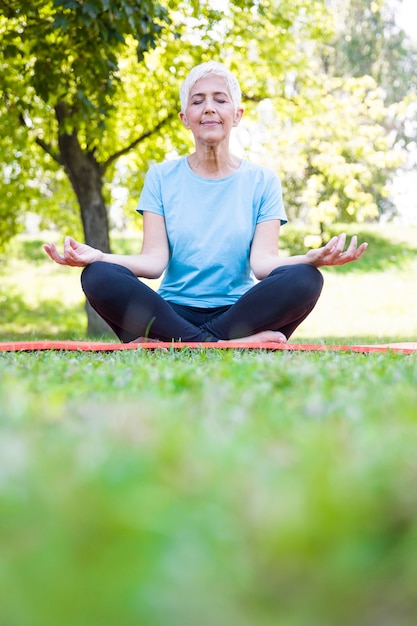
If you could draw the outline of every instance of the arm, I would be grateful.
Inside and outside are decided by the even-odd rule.
[[[70,237],[65,238],[63,255],[59,253],[54,243],[44,245],[44,250],[57,264],[79,267],[83,267],[96,261],[100,261],[118,264],[128,268],[137,276],[148,278],[158,278],[164,270],[167,264],[169,256],[169,249],[164,217],[147,211],[144,213],[142,250],[140,254],[132,255],[119,255],[106,253],[85,244],[81,243]]]
[[[250,261],[252,270],[256,278],[261,280],[270,274],[272,270],[280,266],[306,263],[316,267],[342,265],[359,259],[367,248],[367,243],[362,243],[358,248],[356,236],[352,237],[349,247],[344,251],[346,240],[346,233],[332,238],[324,247],[310,250],[305,254],[284,258],[279,258],[278,245],[280,226],[280,220],[270,220],[257,224],[251,248]]]

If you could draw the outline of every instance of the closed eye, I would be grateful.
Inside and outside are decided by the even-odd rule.
[[[224,99],[220,99],[216,98],[215,101],[216,103],[220,104],[224,104],[228,102],[228,101]],[[190,104],[194,105],[198,105],[197,106],[203,103],[203,100],[195,100]]]

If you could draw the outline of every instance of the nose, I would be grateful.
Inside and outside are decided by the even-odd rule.
[[[207,98],[205,104],[205,109],[204,109],[206,113],[210,113],[215,111],[215,104],[214,99],[210,98]]]

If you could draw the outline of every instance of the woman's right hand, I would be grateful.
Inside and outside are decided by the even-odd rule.
[[[86,244],[82,244],[71,237],[67,236],[64,241],[64,247],[63,254],[59,253],[55,244],[53,243],[43,245],[44,250],[52,260],[61,265],[64,265],[78,267],[84,267],[96,261],[102,260],[104,254],[99,250],[94,248]]]

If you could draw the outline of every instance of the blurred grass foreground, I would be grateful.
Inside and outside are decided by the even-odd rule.
[[[265,353],[185,350],[181,352],[87,354],[43,352],[0,355],[1,430],[0,435],[0,624],[7,626],[195,626],[413,626],[417,616],[417,420],[417,357],[397,354]]]
[[[184,349],[180,351],[93,353],[56,352],[0,353],[0,626],[414,626],[417,622],[417,354],[283,353]],[[416,321],[415,291],[416,245],[412,232],[390,232],[388,237],[376,230],[366,268],[326,272],[327,294],[305,331],[312,338],[354,337],[415,339]],[[33,242],[21,241],[2,276],[2,338],[83,337],[82,305],[76,273],[26,256]]]

